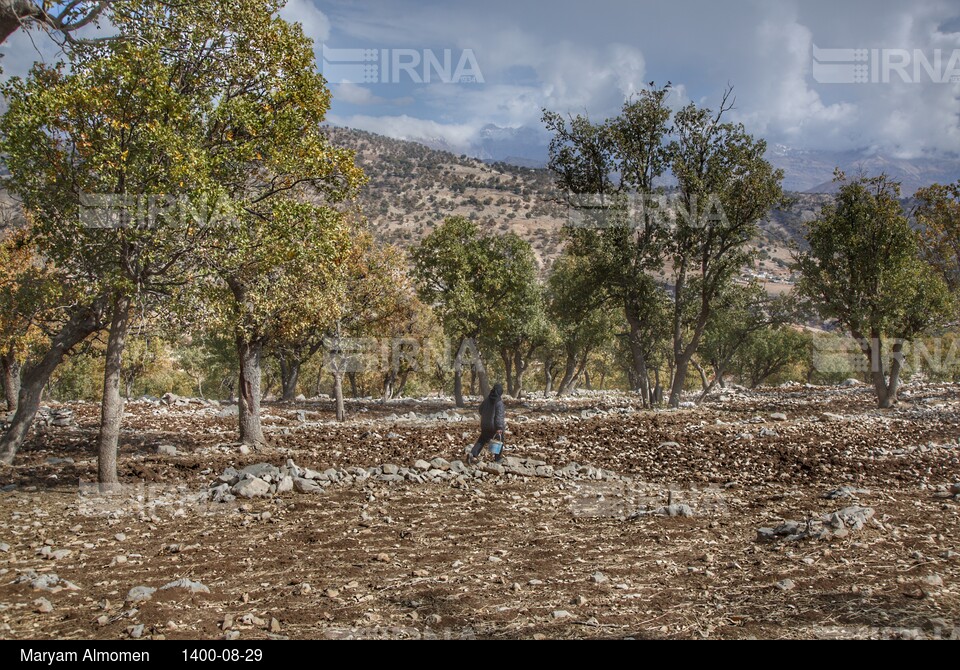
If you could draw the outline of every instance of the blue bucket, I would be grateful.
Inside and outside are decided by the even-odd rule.
[[[488,448],[491,454],[497,456],[501,454],[504,445],[502,441],[492,440],[488,444]]]

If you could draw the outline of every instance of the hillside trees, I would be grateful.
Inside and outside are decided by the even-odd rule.
[[[897,402],[903,359],[903,350],[908,340],[945,321],[953,307],[945,282],[920,255],[918,234],[912,230],[899,202],[899,185],[883,175],[849,180],[839,171],[836,177],[841,186],[835,204],[824,208],[819,218],[809,224],[808,236],[809,250],[797,256],[796,265],[802,276],[798,290],[824,318],[834,319],[855,338],[866,360],[879,407],[890,408]]]
[[[86,290],[110,315],[100,442],[102,483],[116,482],[115,453],[122,409],[119,390],[122,355],[134,302],[169,294],[178,285],[208,288],[214,303],[230,305],[218,315],[231,317],[241,368],[241,438],[252,443],[262,442],[256,388],[265,329],[279,306],[310,313],[317,295],[304,282],[326,280],[324,265],[344,239],[342,216],[325,204],[347,197],[362,178],[349,153],[330,148],[319,128],[331,97],[315,67],[311,45],[300,29],[277,18],[278,3],[240,2],[229,7],[213,1],[173,7],[145,0],[131,3],[112,19],[122,39],[75,47],[69,73],[39,65],[28,82],[14,82],[9,88],[11,103],[2,128],[14,185],[37,220],[44,252],[85,282]],[[126,204],[102,225],[92,225],[79,215],[82,194],[105,194]],[[129,198],[172,197],[188,211],[163,209],[145,222]],[[224,286],[230,300],[217,302]],[[325,205],[306,202],[319,194]]]
[[[666,213],[653,196],[659,192],[658,181],[667,168],[668,155],[666,141],[671,113],[666,105],[669,87],[656,88],[652,86],[624,104],[620,115],[602,124],[591,123],[584,115],[565,119],[556,113],[544,112],[544,123],[555,134],[550,146],[550,168],[557,176],[557,186],[570,197],[579,219],[566,228],[572,253],[587,260],[581,269],[594,277],[593,286],[607,300],[622,309],[631,330],[628,337],[634,369],[632,375],[646,404],[650,402],[648,361],[650,334],[659,315],[660,301],[652,274],[663,269]]]
[[[555,262],[547,282],[546,295],[548,316],[555,330],[555,345],[559,352],[556,357],[561,365],[558,372],[562,375],[557,385],[557,396],[564,395],[571,391],[576,380],[584,374],[591,353],[611,340],[616,320],[613,314],[593,284],[594,278],[586,269],[588,261],[574,255],[563,255]],[[545,360],[544,364],[547,369],[547,391],[553,382],[552,360]]]
[[[521,398],[523,391],[524,377],[538,349],[545,344],[548,336],[548,329],[542,285],[539,281],[537,264],[529,244],[512,234],[496,239],[493,245],[493,255],[503,263],[502,270],[508,285],[502,288],[503,296],[491,311],[486,323],[485,341],[498,351],[504,367],[506,387],[507,392],[515,398]]]
[[[53,275],[37,256],[35,247],[31,244],[28,227],[23,224],[8,231],[0,242],[0,370],[8,412],[17,413],[21,388],[21,372],[33,347],[42,345],[46,320],[52,316],[52,305],[57,292],[57,283]]]
[[[734,283],[729,285],[717,296],[715,306],[703,335],[697,356],[711,367],[713,375],[712,380],[705,383],[700,399],[704,399],[718,383],[722,384],[723,377],[742,353],[752,346],[761,347],[753,351],[759,368],[750,372],[760,379],[768,377],[792,359],[780,356],[781,351],[768,351],[780,343],[779,339],[771,338],[766,331],[776,328],[786,323],[791,315],[787,302],[781,299],[771,299],[758,281],[745,284]]]
[[[546,111],[543,119],[554,135],[550,148],[550,167],[557,176],[557,186],[570,195],[581,219],[567,227],[573,253],[590,259],[589,268],[610,300],[620,305],[629,324],[634,373],[645,402],[650,402],[646,347],[642,345],[657,328],[657,277],[669,271],[668,285],[673,297],[670,321],[672,347],[670,404],[678,407],[689,365],[699,346],[718,296],[751,260],[746,247],[758,231],[757,222],[781,197],[782,174],[763,159],[766,145],[747,134],[742,126],[722,121],[730,107],[728,93],[717,112],[691,104],[672,115],[666,104],[669,87],[650,87],[625,104],[620,116],[598,125],[579,115],[568,120]],[[658,184],[668,170],[679,182],[674,203],[666,198]]]
[[[960,289],[960,181],[946,185],[936,184],[917,190],[915,197],[918,201],[915,215],[919,228],[921,253],[925,261],[929,263],[941,274],[950,290],[955,293]]]
[[[782,171],[774,169],[765,159],[766,143],[749,135],[741,124],[724,123],[723,118],[731,108],[728,91],[717,112],[691,104],[675,113],[671,135],[675,138],[669,146],[671,172],[677,180],[681,213],[677,216],[667,244],[672,270],[673,301],[672,330],[674,375],[668,404],[678,407],[689,367],[722,292],[750,261],[749,244],[758,233],[758,223],[772,207],[782,200]]]
[[[473,366],[479,379],[481,395],[489,393],[489,381],[480,346],[481,340],[496,341],[497,334],[506,332],[516,324],[534,299],[530,289],[536,278],[536,262],[529,245],[512,233],[500,236],[484,235],[476,224],[462,217],[451,217],[426,237],[412,253],[415,279],[421,299],[433,308],[441,321],[445,334],[456,348],[454,356],[454,394],[458,408],[464,406],[463,371],[465,361]]]

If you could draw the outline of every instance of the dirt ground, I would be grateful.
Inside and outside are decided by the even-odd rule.
[[[476,436],[472,411],[456,412],[448,400],[348,403],[349,421],[334,425],[328,400],[265,407],[271,448],[244,455],[234,443],[234,419],[203,403],[129,402],[120,460],[124,490],[106,499],[82,483],[95,480],[97,406],[72,403],[78,426],[40,428],[12,466],[0,472],[0,638],[265,638],[689,638],[960,637],[960,502],[948,491],[960,478],[960,388],[949,385],[908,386],[897,409],[877,411],[866,388],[790,388],[725,393],[699,408],[644,412],[630,395],[597,393],[571,399],[508,401],[509,453],[561,467],[572,461],[621,474],[620,479],[500,476],[421,483],[368,480],[329,486],[323,494],[288,493],[232,503],[197,502],[225,468],[265,462],[281,467],[288,459],[312,469],[413,465],[417,459],[459,459]],[[756,530],[793,520],[803,524],[854,504],[875,510],[871,522],[841,538],[759,543]],[[202,583],[210,592],[160,589],[147,600],[131,603],[127,593],[136,586],[157,588],[182,577]],[[670,503],[688,504],[694,516],[672,517],[636,513]],[[847,498],[827,499],[827,493],[846,486]],[[176,447],[176,456],[156,453],[160,444]]]

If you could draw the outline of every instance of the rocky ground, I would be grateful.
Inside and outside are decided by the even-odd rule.
[[[0,469],[0,638],[537,638],[960,637],[960,388],[948,385],[908,386],[898,409],[877,411],[867,389],[788,387],[757,392],[727,391],[700,408],[644,412],[628,394],[588,394],[572,399],[535,399],[507,403],[511,429],[505,466],[465,466],[463,449],[475,439],[475,414],[453,409],[448,399],[394,402],[353,401],[346,424],[329,422],[333,407],[326,399],[265,407],[271,447],[255,453],[234,444],[234,408],[174,398],[130,402],[121,453],[122,491],[105,496],[86,483],[95,479],[96,406],[84,403],[52,407],[13,468]]]

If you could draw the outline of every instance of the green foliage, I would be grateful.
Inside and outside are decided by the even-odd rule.
[[[899,187],[884,176],[847,181],[840,175],[842,183],[835,205],[824,208],[820,218],[810,223],[808,235],[809,251],[798,256],[797,266],[802,275],[798,290],[825,318],[836,320],[857,338],[888,338],[909,339],[944,321],[950,310],[950,297],[944,282],[920,256],[917,233],[912,230],[899,202]]]
[[[787,300],[770,298],[760,283],[754,280],[746,284],[730,283],[718,297],[698,350],[698,354],[703,361],[710,364],[716,372],[726,371],[733,360],[740,358],[744,350],[754,345],[760,346],[763,342],[754,342],[755,338],[764,338],[775,332],[775,328],[788,321],[792,311]],[[766,366],[759,366],[755,372],[765,377],[773,372],[764,373]],[[754,353],[758,359],[763,358],[763,346]],[[774,345],[773,340],[763,340],[768,345]]]
[[[603,302],[597,299],[597,288],[588,267],[589,260],[569,254],[559,257],[551,269],[546,288],[547,313],[554,328],[555,343],[561,351],[590,352],[610,341],[614,332],[616,319],[611,309]]]
[[[947,185],[934,184],[929,187],[918,190],[915,195],[918,205],[915,214],[920,234],[920,248],[923,259],[934,267],[941,275],[950,289],[955,293],[960,289],[960,181]]]
[[[742,347],[738,348],[733,360],[733,367],[738,373],[741,383],[752,388],[771,381],[805,381],[805,372],[810,363],[811,349],[811,335],[785,325],[779,326],[766,326],[749,334]]]
[[[424,239],[412,253],[415,279],[421,299],[434,308],[448,337],[458,342],[465,338],[488,337],[494,341],[499,335],[522,332],[530,315],[538,309],[536,278],[537,272],[536,261],[528,244],[512,233],[502,236],[484,235],[476,224],[462,217],[451,217]]]
[[[798,256],[796,265],[802,275],[798,290],[825,319],[834,319],[857,340],[869,364],[880,407],[888,407],[896,402],[902,364],[900,355],[907,341],[944,322],[954,310],[951,296],[944,281],[930,264],[921,258],[917,233],[911,228],[899,202],[899,185],[882,176],[847,181],[838,171],[841,186],[835,205],[824,208],[820,218],[810,224],[808,236],[809,251]],[[888,366],[886,350],[889,345],[892,355]]]

